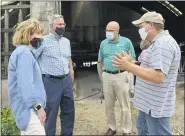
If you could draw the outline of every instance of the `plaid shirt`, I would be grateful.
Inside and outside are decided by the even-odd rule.
[[[47,74],[57,76],[67,74],[69,73],[69,59],[71,56],[71,52],[70,41],[66,38],[64,37],[60,38],[51,33],[50,34],[43,37],[43,41],[42,46],[41,46],[37,49],[33,49],[32,51],[38,62],[40,66],[42,74]]]

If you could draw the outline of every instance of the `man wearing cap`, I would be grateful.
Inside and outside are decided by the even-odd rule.
[[[101,42],[98,61],[100,62],[101,67],[103,67],[102,82],[103,80],[103,90],[105,101],[105,106],[107,118],[107,123],[109,128],[106,134],[104,135],[112,135],[116,134],[116,123],[114,110],[115,106],[115,102],[116,98],[118,99],[121,109],[121,128],[123,133],[129,133],[131,132],[132,124],[130,107],[129,94],[128,72],[112,66],[112,58],[116,53],[120,53],[124,51],[128,53],[130,51],[132,57],[135,58],[135,52],[133,46],[131,42],[128,38],[120,36],[119,34],[119,30],[120,28],[118,23],[114,21],[110,21],[112,22],[109,22],[106,28],[106,39]]]
[[[164,20],[161,14],[154,12],[149,12],[144,14],[140,19],[132,22],[135,26],[139,27],[139,33],[143,41],[144,40],[148,40],[150,43],[141,61],[141,65],[140,66],[133,64],[133,61],[129,61],[129,57],[126,53],[118,54],[114,57],[113,65],[123,70],[127,70],[137,76],[135,88],[135,92],[133,101],[134,105],[139,111],[138,117],[136,123],[137,130],[139,135],[172,135],[170,128],[170,117],[174,114],[175,100],[176,99],[175,90],[177,76],[181,53],[178,45],[174,38],[171,36],[167,30],[164,30]]]

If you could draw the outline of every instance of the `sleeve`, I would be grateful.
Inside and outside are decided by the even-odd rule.
[[[136,58],[136,56],[134,48],[132,43],[129,39],[129,48],[132,58]]]
[[[31,53],[32,52],[23,52],[18,56],[17,63],[16,73],[17,75],[17,79],[18,93],[21,98],[22,98],[24,105],[25,108],[28,109],[32,107],[35,103],[40,102],[37,99],[34,88],[33,79],[33,68],[34,62],[33,57]]]
[[[69,40],[69,57],[71,57],[71,45]]]
[[[154,44],[154,45],[151,52],[150,65],[151,68],[160,70],[166,75],[168,74],[173,58],[173,53],[170,49],[169,46],[164,44],[165,43],[161,43],[156,41]]]
[[[99,51],[98,56],[98,61],[103,61],[104,57],[103,59],[103,49],[102,51],[103,42],[102,44],[101,42]]]

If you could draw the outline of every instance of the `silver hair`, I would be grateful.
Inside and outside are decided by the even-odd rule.
[[[51,17],[49,24],[51,24],[55,23],[58,18],[63,18],[64,19],[63,15],[55,14]]]

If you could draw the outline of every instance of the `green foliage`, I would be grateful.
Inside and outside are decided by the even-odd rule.
[[[16,123],[13,117],[10,107],[3,107],[5,108],[1,108],[1,135],[20,135],[20,130],[17,128]]]

